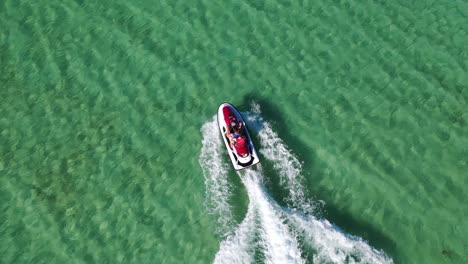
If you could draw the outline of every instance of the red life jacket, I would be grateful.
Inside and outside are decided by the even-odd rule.
[[[247,141],[245,137],[239,137],[234,144],[234,147],[237,153],[242,156],[248,153]]]

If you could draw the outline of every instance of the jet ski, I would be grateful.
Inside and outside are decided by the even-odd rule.
[[[228,151],[228,153],[235,170],[241,170],[256,164],[259,163],[259,159],[245,123],[240,113],[234,106],[229,103],[222,103],[218,109],[218,125],[224,142]]]

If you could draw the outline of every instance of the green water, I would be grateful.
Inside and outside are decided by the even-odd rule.
[[[3,0],[0,6],[0,263],[212,263],[222,238],[216,234],[216,223],[205,207],[205,182],[199,162],[202,136],[199,128],[215,115],[219,102],[229,101],[245,112],[253,100],[262,108],[262,115],[303,163],[303,173],[310,198],[326,202],[321,215],[347,232],[366,239],[371,246],[383,250],[397,263],[468,263],[468,211],[466,195],[468,191],[468,2],[459,0],[425,1],[307,1],[291,0],[203,1],[56,1]],[[244,214],[247,202],[245,196],[232,201],[238,223]],[[231,179],[240,195],[244,195],[241,182]]]

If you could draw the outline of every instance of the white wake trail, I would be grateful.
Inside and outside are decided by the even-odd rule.
[[[232,209],[229,201],[232,195],[232,188],[227,176],[231,167],[224,163],[222,156],[226,153],[219,134],[219,129],[217,125],[216,115],[211,121],[204,124],[201,129],[203,135],[201,152],[199,162],[202,168],[205,177],[206,195],[206,205],[209,213],[215,216],[217,224],[217,232],[222,235],[228,235],[234,225],[233,220]]]
[[[265,158],[273,162],[273,166],[278,172],[280,176],[281,182],[289,191],[289,199],[293,207],[301,210],[303,213],[284,208],[279,209],[276,211],[282,211],[292,225],[299,231],[306,242],[316,253],[314,255],[314,263],[393,263],[392,259],[388,258],[382,251],[378,251],[370,246],[360,238],[347,234],[323,218],[320,220],[313,216],[314,210],[320,202],[313,202],[307,199],[302,183],[302,167],[299,161],[288,149],[285,144],[273,130],[271,124],[262,118],[260,109],[257,104],[252,104],[252,110],[247,114],[249,125],[257,132],[261,142],[261,152]],[[276,208],[281,208],[278,204]]]
[[[203,137],[200,161],[205,177],[208,211],[216,216],[220,232],[226,237],[215,257],[214,263],[253,263],[258,260],[255,253],[261,250],[264,255],[264,263],[305,263],[298,240],[298,235],[304,243],[301,248],[311,250],[314,263],[393,263],[392,259],[386,256],[384,252],[376,250],[360,238],[346,233],[336,226],[324,219],[319,219],[313,215],[316,206],[320,202],[314,202],[308,199],[302,184],[302,166],[296,156],[289,151],[286,145],[273,130],[272,125],[262,119],[258,105],[254,104],[252,111],[244,115],[249,127],[256,131],[261,143],[260,153],[273,164],[280,177],[281,184],[289,193],[287,202],[292,208],[281,207],[268,193],[263,183],[264,174],[259,163],[256,167],[237,172],[246,188],[249,199],[249,203],[246,216],[242,222],[233,230],[234,223],[231,206],[229,202],[232,195],[231,188],[227,175],[232,168],[223,161],[224,151],[215,118],[202,126]]]
[[[307,198],[302,185],[303,179],[301,174],[302,166],[296,156],[289,151],[285,144],[273,129],[270,123],[264,120],[261,116],[261,112],[258,104],[253,103],[251,112],[246,113],[248,125],[257,132],[261,142],[261,146],[260,153],[264,155],[264,157],[273,162],[274,168],[278,171],[280,178],[280,184],[288,190],[289,194],[288,201],[292,207],[299,209],[304,212],[310,214],[320,205],[320,201],[314,203]]]
[[[266,249],[265,256],[266,258],[265,263],[305,263],[301,256],[301,252],[296,237],[292,235],[288,227],[284,222],[278,209],[279,207],[276,203],[267,193],[261,181],[262,177],[261,167],[259,165],[256,171],[252,169],[248,169],[242,177],[242,179],[248,191],[249,197],[258,209],[259,218],[260,222],[261,238],[262,247]]]
[[[255,209],[251,201],[248,207],[247,215],[235,231],[234,234],[229,236],[225,241],[221,242],[220,248],[218,252],[215,257],[214,264],[231,264],[235,263],[244,264],[253,263],[254,259],[254,253],[255,247],[253,246],[256,232]]]
[[[285,212],[292,225],[301,231],[305,241],[316,251],[313,258],[314,263],[377,263],[393,263],[393,260],[385,255],[384,251],[378,251],[370,246],[362,239],[345,233],[337,227],[333,225],[325,219],[320,220],[312,216],[308,216],[297,212]]]

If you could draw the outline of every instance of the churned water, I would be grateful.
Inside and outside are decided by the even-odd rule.
[[[109,1],[5,0],[0,2],[0,263],[468,263],[467,195],[468,191],[468,2],[459,0],[426,1],[339,1],[261,0],[233,1]],[[261,157],[261,166],[238,173],[232,171],[213,118],[219,104],[228,100],[244,113]]]

